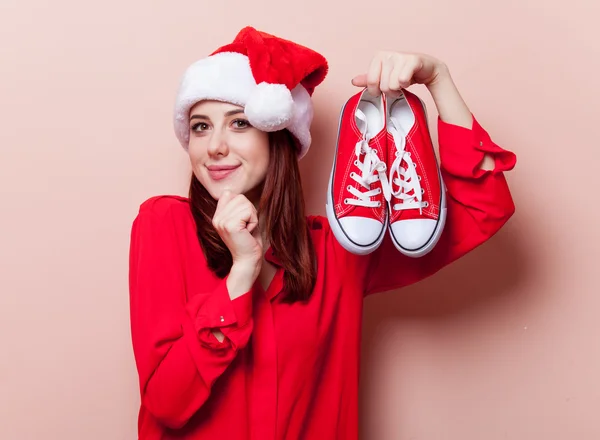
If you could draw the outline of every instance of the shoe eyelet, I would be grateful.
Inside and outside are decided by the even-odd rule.
[[[359,166],[359,164],[357,160],[355,160],[354,163],[355,166]]]
[[[346,205],[348,204],[348,199],[344,199],[343,203]]]
[[[355,175],[354,171],[353,173],[352,171],[350,174],[350,177],[354,177]]]
[[[411,152],[410,151],[406,151],[407,156],[410,157],[411,157]]]
[[[429,206],[429,203],[426,201],[425,201],[423,206],[426,208],[430,207]]]
[[[421,188],[421,194],[424,194],[425,192],[424,188]]]
[[[352,185],[348,185],[347,188],[348,191],[350,191],[352,187],[350,186]]]
[[[382,203],[381,205],[381,202],[378,202],[377,207],[381,207]]]
[[[419,181],[423,180],[422,179],[421,175],[419,175],[417,176]]]
[[[382,190],[381,188],[378,188],[378,193],[376,194],[381,194]]]

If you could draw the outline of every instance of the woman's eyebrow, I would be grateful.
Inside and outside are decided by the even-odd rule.
[[[231,110],[225,113],[226,118],[227,117],[235,115],[240,113],[244,113],[244,110],[242,109],[234,109],[236,110]]]
[[[240,113],[244,113],[244,109],[234,109],[236,110],[231,110],[225,113],[224,115],[225,117],[229,117]],[[211,120],[208,116],[200,114],[195,114],[190,117],[190,120],[196,119]]]

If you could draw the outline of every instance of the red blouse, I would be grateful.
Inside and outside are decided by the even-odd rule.
[[[219,279],[208,269],[196,235],[195,225],[187,199],[174,196],[153,197],[142,204],[132,227],[130,257],[130,296],[132,341],[139,377],[141,400],[138,424],[140,439],[214,439],[227,440],[258,439],[358,439],[358,389],[363,296],[409,285],[425,278],[484,242],[498,231],[514,212],[514,205],[503,172],[514,168],[516,155],[497,146],[475,119],[471,130],[437,120],[443,178],[448,190],[448,217],[442,237],[433,251],[424,257],[416,259],[405,257],[396,250],[388,237],[377,251],[365,257],[348,253],[337,243],[325,216],[308,216],[309,223],[318,261],[318,277],[311,299],[306,303],[287,304],[280,302],[284,272],[270,248],[265,258],[279,268],[266,292],[257,280],[250,291],[232,301],[229,297],[225,279]],[[483,171],[479,167],[486,152],[495,158],[495,170]],[[226,336],[222,343],[216,339],[211,329],[218,329]]]

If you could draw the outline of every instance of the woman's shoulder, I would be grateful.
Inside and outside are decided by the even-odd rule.
[[[175,212],[184,213],[190,213],[190,203],[189,198],[176,195],[157,195],[149,198],[142,202],[139,207],[139,215],[143,215],[147,214],[161,216]]]
[[[190,205],[189,199],[185,197],[174,195],[157,195],[147,199],[140,204],[138,212],[134,220],[138,225],[145,225],[146,228],[163,230],[161,228],[167,228],[171,230],[186,230],[195,231],[195,225]]]
[[[144,200],[139,206],[139,211],[133,220],[131,232],[133,236],[138,237],[138,240],[161,242],[165,246],[172,246],[173,240],[178,241],[178,240],[187,241],[196,236],[196,229],[188,198],[172,195],[157,195]]]

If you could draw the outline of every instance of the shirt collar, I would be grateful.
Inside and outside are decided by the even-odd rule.
[[[272,300],[281,293],[284,287],[284,270],[281,261],[277,257],[274,252],[272,247],[269,247],[265,254],[265,259],[276,267],[277,271],[274,276],[268,288],[264,292],[268,300]]]
[[[273,248],[270,246],[267,250],[265,254],[265,259],[271,263],[279,267],[283,267],[282,263],[279,259],[275,254]]]

